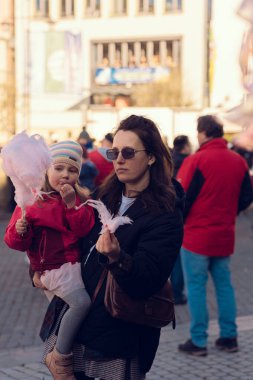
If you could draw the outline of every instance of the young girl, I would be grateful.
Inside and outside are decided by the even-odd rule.
[[[34,205],[26,207],[26,219],[22,219],[20,207],[16,207],[6,231],[4,239],[8,246],[13,249],[27,252],[34,275],[33,279],[35,286],[40,286],[61,298],[69,305],[69,309],[62,319],[55,348],[47,357],[46,364],[56,380],[60,376],[56,374],[61,371],[60,379],[73,380],[72,363],[73,359],[71,353],[73,341],[77,331],[88,311],[91,303],[90,299],[85,289],[81,276],[79,247],[78,240],[90,231],[94,223],[94,214],[92,208],[85,206],[78,209],[74,208],[87,199],[77,184],[82,162],[82,148],[78,143],[68,140],[50,146],[53,162],[46,175],[43,190],[48,193],[43,195],[43,199],[37,201]]]

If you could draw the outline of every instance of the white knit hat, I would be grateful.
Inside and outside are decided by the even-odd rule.
[[[49,149],[50,149],[51,155],[52,155],[53,163],[66,163],[73,166],[77,168],[80,174],[82,162],[82,156],[83,152],[82,148],[80,144],[72,140],[67,140],[51,145]]]

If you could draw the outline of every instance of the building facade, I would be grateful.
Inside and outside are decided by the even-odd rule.
[[[221,26],[227,23],[232,32],[234,23],[238,22],[233,12],[241,0],[225,0],[221,2],[216,0],[159,0],[26,0],[15,2],[16,38],[16,48],[17,118],[17,131],[25,128],[42,134],[52,140],[57,138],[63,129],[68,136],[76,137],[84,124],[96,124],[90,113],[92,106],[114,113],[116,109],[131,105],[131,96],[136,85],[141,85],[158,79],[165,80],[179,72],[184,102],[191,105],[194,109],[201,110],[208,105],[215,106],[221,103],[231,91],[238,97],[239,93],[233,86],[239,85],[239,74],[237,69],[236,79],[222,87],[222,81],[228,66],[220,57],[225,48],[225,42],[219,43],[222,35]],[[227,14],[223,21],[219,14]],[[213,55],[210,63],[210,51]],[[241,27],[238,40],[242,33]],[[235,54],[234,50],[229,59]],[[231,78],[235,78],[232,71]]]
[[[14,45],[15,41],[14,20],[14,0],[2,0],[0,7],[0,133],[2,137],[2,141],[6,141],[9,134],[15,132],[15,64]]]

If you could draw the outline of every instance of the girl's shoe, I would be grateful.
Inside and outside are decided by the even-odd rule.
[[[68,355],[61,354],[54,348],[46,357],[45,362],[52,375],[54,379],[55,380],[76,380],[76,379],[73,373],[73,354],[66,354]]]

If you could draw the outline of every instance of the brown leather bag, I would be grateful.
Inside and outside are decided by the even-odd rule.
[[[175,329],[175,315],[174,304],[171,285],[170,281],[168,280],[162,289],[154,295],[145,300],[137,300],[130,297],[122,290],[110,272],[108,272],[104,301],[106,309],[110,313],[112,317],[121,319],[125,321],[137,324],[160,328],[165,326],[172,322],[173,329]],[[100,288],[106,275],[106,272],[102,272]],[[99,292],[96,288],[93,298]]]

